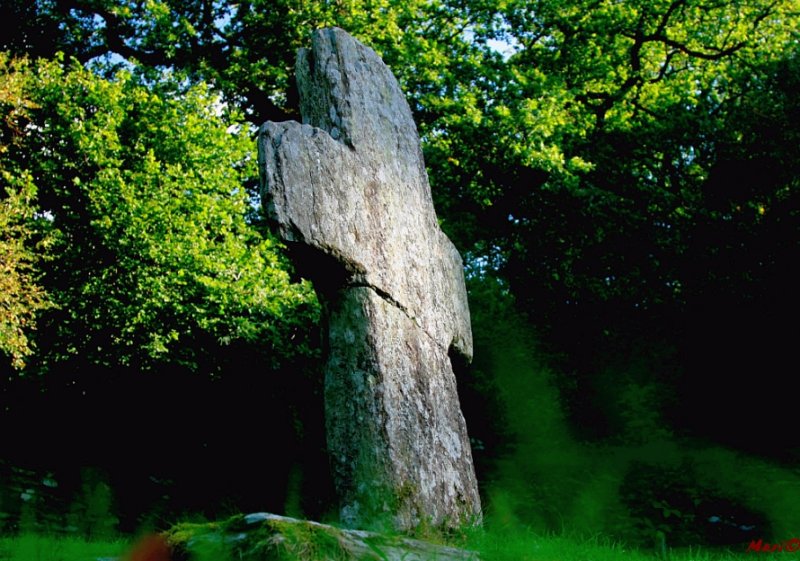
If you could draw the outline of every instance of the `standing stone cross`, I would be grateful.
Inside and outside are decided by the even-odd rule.
[[[422,523],[448,527],[480,521],[480,502],[466,427],[459,405],[451,355],[472,359],[472,337],[462,263],[459,253],[438,226],[415,123],[397,81],[377,54],[335,27],[314,32],[311,50],[299,50],[296,68],[303,122],[264,123],[258,141],[262,194],[268,216],[292,253],[299,273],[311,279],[322,303],[326,330],[325,400],[327,437],[335,487],[340,498],[342,521],[354,527],[386,523],[399,530],[410,530]]]

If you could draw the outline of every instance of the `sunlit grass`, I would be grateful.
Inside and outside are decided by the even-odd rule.
[[[669,551],[665,557],[600,538],[589,539],[558,536],[543,536],[524,529],[517,528],[507,531],[480,530],[472,532],[460,546],[478,553],[481,561],[723,561],[740,561],[744,559],[767,561],[792,558],[793,554],[779,553],[765,554],[747,553],[744,547],[739,551],[722,551],[698,548]],[[107,541],[89,541],[74,537],[58,537],[30,534],[0,537],[0,561],[96,561],[121,559],[132,543],[126,539]],[[204,547],[191,551],[193,561],[227,561],[232,558],[219,546],[211,549]],[[305,557],[302,561],[324,561]],[[255,558],[246,561],[261,561]]]
[[[17,536],[0,536],[0,561],[96,561],[100,559],[115,559],[121,557],[131,543],[127,540],[121,539],[110,541],[89,541],[76,537],[61,537],[32,534],[24,534]]]

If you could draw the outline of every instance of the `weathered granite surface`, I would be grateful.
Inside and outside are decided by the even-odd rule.
[[[394,76],[377,54],[338,28],[315,31],[311,48],[298,53],[297,76],[304,122],[264,123],[258,141],[263,200],[271,221],[292,252],[298,271],[312,280],[323,304],[327,324],[326,363],[326,424],[335,485],[342,501],[341,518],[356,528],[387,520],[396,529],[411,529],[422,523],[447,526],[480,521],[480,502],[466,427],[460,410],[450,353],[471,360],[472,338],[462,262],[457,250],[438,227],[416,128],[409,107]]]

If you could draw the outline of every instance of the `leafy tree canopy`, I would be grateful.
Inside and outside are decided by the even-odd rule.
[[[583,452],[573,435],[633,446],[695,435],[753,452],[797,460],[799,448],[786,442],[781,429],[795,422],[791,407],[747,401],[756,385],[791,395],[798,385],[785,377],[799,305],[796,286],[800,219],[798,0],[333,0],[6,0],[0,4],[0,18],[16,23],[0,37],[0,133],[0,151],[0,350],[26,372],[128,367],[135,372],[169,368],[202,373],[206,408],[220,407],[218,376],[245,362],[276,368],[315,354],[312,331],[319,309],[307,285],[291,283],[276,245],[262,230],[255,206],[251,124],[298,117],[293,74],[295,55],[313,28],[338,24],[377,50],[401,81],[418,123],[438,213],[445,229],[466,256],[479,349],[471,373],[481,386],[467,392],[466,411],[486,415],[486,395],[504,402],[491,414],[508,423],[509,435],[485,420],[470,424],[487,454],[475,453],[483,470],[508,441],[516,440],[517,456],[499,467],[511,475],[515,500],[529,513],[572,503],[583,517],[594,478],[598,494],[674,513],[659,493],[673,496],[675,472],[643,469],[615,473],[636,491],[619,497],[608,486],[608,459]],[[274,389],[273,378],[252,391],[254,378],[229,376],[227,413],[249,410],[251,424],[261,424],[268,409],[275,448],[290,449],[301,427],[322,443],[321,404],[307,406],[319,383],[297,378],[265,406],[263,396]],[[552,371],[539,364],[517,308],[536,326],[548,350],[569,358]],[[161,395],[160,411],[188,385],[178,376],[170,394],[161,375],[137,393],[144,402]],[[726,451],[702,475],[715,484],[733,459]],[[40,399],[38,387],[22,402],[4,388],[5,410]],[[795,502],[789,493],[779,507],[785,520],[797,520]],[[222,434],[223,450],[251,448]],[[204,434],[184,449],[206,450]],[[738,473],[728,475],[727,489],[740,489]],[[323,473],[321,455],[304,460]],[[294,458],[285,453],[285,473]]]
[[[29,335],[30,329],[34,327],[36,312],[51,306],[51,302],[37,282],[35,266],[40,254],[32,244],[35,239],[33,222],[36,210],[33,201],[36,191],[29,173],[24,173],[17,175],[7,168],[0,159],[0,172],[5,191],[0,198],[0,284],[0,350],[10,357],[12,365],[18,369],[24,367],[24,359],[33,352]],[[26,95],[26,87],[31,77],[0,52],[0,110],[3,118],[2,135],[0,139],[0,158],[4,157],[10,145],[18,141],[22,134],[23,121],[34,104]],[[43,249],[48,240],[39,239],[39,249]]]
[[[221,366],[214,360],[227,346],[257,345],[271,360],[273,367],[288,357],[310,353],[307,337],[317,315],[317,304],[308,285],[292,284],[274,242],[248,223],[255,166],[251,133],[238,115],[204,85],[189,86],[165,74],[155,86],[146,87],[124,70],[107,81],[76,63],[43,60],[18,64],[18,72],[29,77],[27,93],[31,102],[23,132],[4,154],[4,183],[20,176],[38,189],[38,228],[53,238],[41,283],[57,307],[41,317],[39,369],[68,360],[101,366],[149,369],[166,363],[212,374]]]
[[[559,351],[570,354],[586,372],[595,368],[597,355],[630,351],[631,338],[682,349],[684,361],[703,371],[710,370],[697,354],[721,346],[732,328],[775,323],[773,311],[796,309],[796,298],[769,296],[787,290],[797,240],[797,104],[790,88],[797,80],[797,0],[660,0],[644,3],[632,0],[436,0],[269,1],[180,0],[116,1],[104,0],[4,1],[2,16],[20,22],[1,44],[12,53],[51,56],[60,50],[110,78],[123,59],[134,65],[129,84],[147,84],[153,99],[177,99],[178,91],[197,96],[191,85],[206,82],[222,93],[224,107],[237,107],[252,124],[298,116],[292,73],[296,49],[304,46],[311,28],[337,24],[376,49],[392,67],[410,98],[422,139],[438,211],[445,229],[465,254],[471,271],[502,276],[524,310]],[[180,160],[164,156],[171,141],[128,124],[152,142],[158,169],[173,170]],[[143,346],[149,353],[168,346],[173,331],[155,331]],[[696,329],[720,335],[705,349],[691,350]],[[110,229],[115,225],[87,215],[75,222]],[[58,286],[68,286],[69,273],[56,269],[50,276]],[[210,331],[218,340],[238,331],[206,319],[224,331]],[[57,206],[41,191],[42,206],[55,214]],[[759,338],[781,340],[771,328]],[[149,294],[162,294],[161,285],[152,285]],[[165,68],[175,77],[162,84]],[[159,315],[145,306],[147,319]],[[98,198],[92,205],[114,206]],[[148,115],[145,105],[131,107]]]

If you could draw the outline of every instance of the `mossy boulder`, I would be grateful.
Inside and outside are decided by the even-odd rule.
[[[165,534],[175,553],[175,561],[399,561],[479,561],[477,553],[453,547],[397,535],[389,535],[357,530],[342,529],[329,525],[265,513],[256,513],[245,515],[238,515],[223,521],[207,523],[184,523],[176,525]]]

